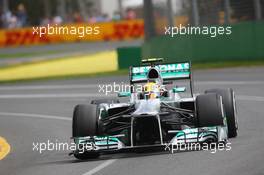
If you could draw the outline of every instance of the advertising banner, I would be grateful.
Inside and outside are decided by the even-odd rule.
[[[135,20],[131,20],[114,22],[106,22],[90,24],[90,23],[69,24],[61,26],[55,25],[40,26],[27,28],[12,29],[4,30],[0,30],[0,47],[20,46],[45,44],[54,43],[77,42],[83,42],[104,41],[127,40],[139,39],[144,37],[144,22],[140,19]]]

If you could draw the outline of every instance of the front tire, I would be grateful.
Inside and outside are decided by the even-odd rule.
[[[72,133],[73,137],[80,137],[93,136],[97,135],[98,127],[97,122],[98,118],[97,111],[97,107],[98,106],[89,104],[90,105],[77,105],[74,110],[72,128]],[[75,153],[74,155],[76,158],[81,160],[95,158],[99,157],[99,153],[97,152],[85,152],[83,153]]]
[[[236,112],[237,114],[236,107],[234,91],[233,90],[229,88],[230,89],[214,89],[206,90],[205,93],[215,93],[222,96],[223,103],[225,111],[226,119],[227,117],[228,132],[228,136],[229,138],[233,138],[237,136],[237,132],[238,126],[236,118]]]
[[[72,133],[73,137],[78,137],[93,136],[97,134],[97,118],[98,120],[97,113],[97,107],[94,105],[77,105],[74,110],[72,128]]]
[[[196,111],[198,127],[206,127],[215,126],[224,125],[224,117],[223,110],[222,101],[220,96],[214,93],[209,93],[211,94],[206,94],[200,95],[196,97]]]

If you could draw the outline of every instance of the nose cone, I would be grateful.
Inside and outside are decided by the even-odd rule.
[[[136,107],[136,111],[132,114],[137,115],[147,114],[152,115],[157,115],[159,113],[160,109],[160,99],[150,99],[148,100],[142,100],[138,101],[138,102],[135,107]]]

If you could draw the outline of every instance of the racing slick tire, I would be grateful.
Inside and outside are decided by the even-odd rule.
[[[237,111],[236,110],[236,106],[235,97],[233,89],[229,88],[230,89],[214,89],[206,90],[205,93],[215,93],[221,95],[222,97],[225,113],[226,119],[227,117],[228,132],[228,136],[229,138],[233,138],[237,136],[238,125],[237,122],[236,115]]]
[[[72,126],[72,133],[73,137],[78,137],[93,136],[97,135],[97,129],[98,131],[97,122],[98,118],[97,111],[97,106],[89,104],[90,105],[84,105],[80,104],[82,105],[77,105],[74,109],[73,119]],[[81,160],[95,158],[99,157],[101,155],[97,152],[85,152],[83,153],[75,153],[74,155],[76,158]]]
[[[92,104],[98,105],[102,103],[109,103],[107,104],[112,103],[119,103],[121,102],[117,99],[113,98],[114,99],[100,99],[92,100],[91,103]]]
[[[198,127],[206,127],[215,126],[224,125],[224,118],[223,107],[221,97],[220,95],[213,93],[208,94],[198,95],[196,98],[196,109],[197,121]]]

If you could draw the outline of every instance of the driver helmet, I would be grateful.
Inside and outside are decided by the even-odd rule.
[[[145,99],[155,99],[160,97],[161,87],[158,83],[152,81],[151,83],[151,81],[147,83],[143,86],[143,91]]]

